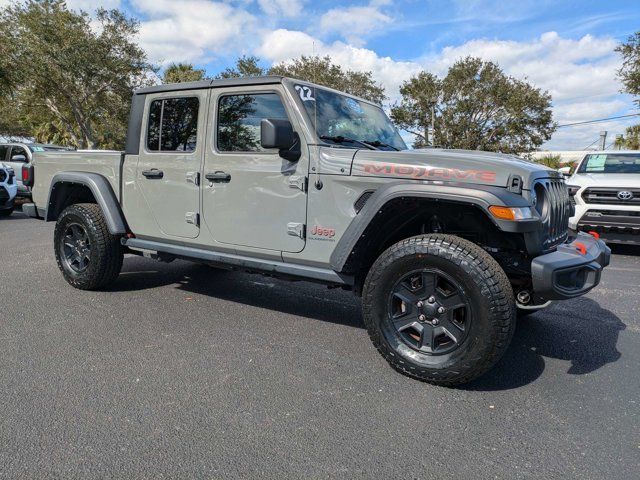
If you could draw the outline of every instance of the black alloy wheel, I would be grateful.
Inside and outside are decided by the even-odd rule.
[[[424,269],[410,272],[398,281],[393,288],[389,300],[389,318],[405,343],[419,352],[431,355],[440,355],[450,353],[463,343],[471,327],[471,308],[463,287],[450,276],[437,269]]]
[[[61,250],[60,254],[64,262],[68,268],[77,273],[82,273],[88,268],[91,257],[91,243],[88,235],[83,226],[77,223],[72,223],[67,226],[60,245]]]

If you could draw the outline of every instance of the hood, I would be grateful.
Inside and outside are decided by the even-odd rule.
[[[540,178],[558,178],[562,176],[559,172],[539,164],[528,161],[516,156],[496,153],[466,150],[422,149],[399,151],[359,150],[354,157],[352,175],[367,176],[392,177],[421,180],[470,183],[506,187],[512,175],[518,175],[523,179],[524,188],[528,189],[534,180]]]
[[[606,187],[629,188],[638,188],[640,185],[640,174],[630,173],[581,173],[579,174],[575,174],[571,177],[567,179],[567,183],[576,186],[597,186]]]

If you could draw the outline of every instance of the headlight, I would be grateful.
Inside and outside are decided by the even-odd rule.
[[[578,186],[570,185],[567,184],[567,185],[569,196],[575,196],[580,189],[582,187]]]
[[[532,219],[533,215],[530,207],[514,207],[494,206],[490,206],[489,210],[494,217],[502,220],[517,221]]]

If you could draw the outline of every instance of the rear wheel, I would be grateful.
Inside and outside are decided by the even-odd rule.
[[[0,217],[8,217],[13,213],[14,209],[13,207],[8,209],[2,210],[0,210]]]
[[[119,237],[109,233],[106,222],[98,205],[94,204],[75,204],[66,208],[59,217],[56,224],[54,236],[55,252],[57,263],[66,281],[76,288],[84,290],[94,290],[106,287],[118,277],[122,266],[123,258],[123,249]]]
[[[364,320],[373,343],[392,366],[403,373],[435,384],[454,385],[465,383],[483,374],[495,364],[507,349],[515,328],[514,298],[511,286],[504,272],[493,258],[473,243],[452,235],[425,235],[408,239],[395,244],[382,254],[370,269],[363,290],[363,306]]]

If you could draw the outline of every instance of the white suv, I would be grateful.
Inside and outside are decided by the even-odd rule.
[[[610,243],[640,244],[640,151],[601,151],[587,154],[578,165],[576,171],[566,182],[569,188],[570,196],[575,205],[575,215],[569,219],[569,227],[576,231],[594,231],[598,233]]]
[[[14,202],[17,192],[17,182],[15,176],[14,170],[10,167],[1,163],[0,164],[0,217],[5,217],[12,214],[14,206]]]

